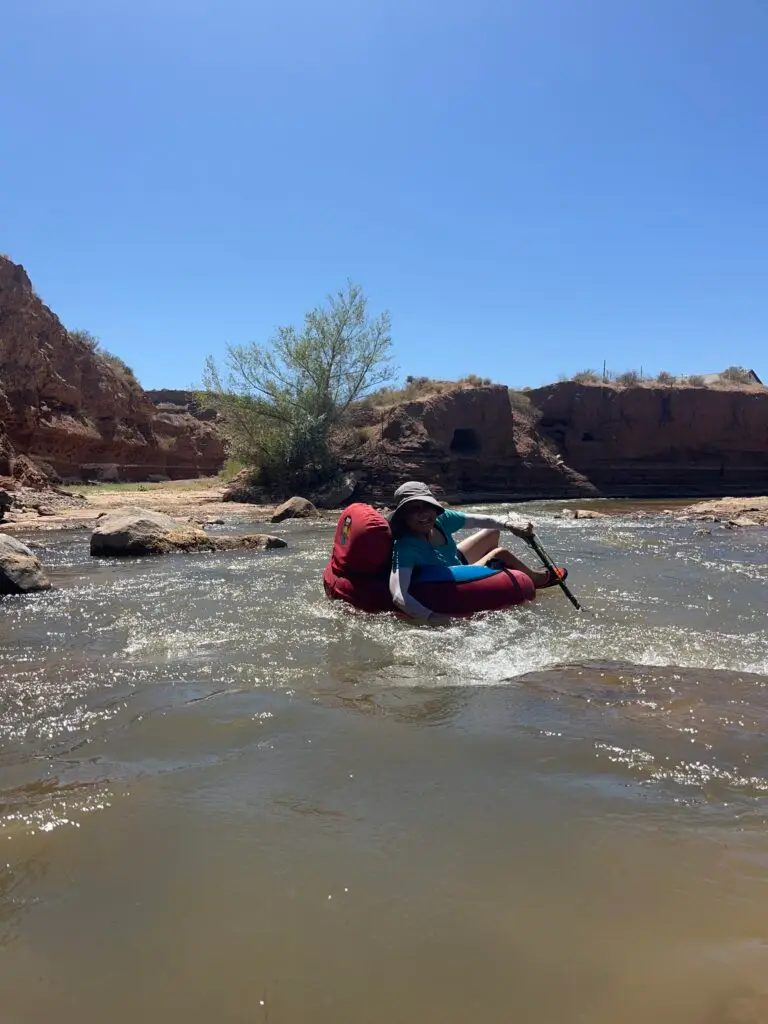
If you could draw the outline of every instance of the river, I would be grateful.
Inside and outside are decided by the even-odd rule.
[[[564,502],[523,506],[591,616],[577,613],[558,590],[543,593],[533,606],[433,629],[355,613],[325,600],[320,582],[333,526],[290,522],[274,528],[290,542],[286,550],[107,561],[89,559],[87,531],[44,535],[40,555],[56,587],[46,594],[5,599],[0,607],[1,746],[0,971],[3,1024],[128,1024],[161,1022],[247,1024],[573,1024],[764,1024],[768,1019],[768,530],[698,530],[696,525],[656,516],[564,521],[555,515]]]

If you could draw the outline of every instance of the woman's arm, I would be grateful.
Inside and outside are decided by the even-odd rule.
[[[413,571],[410,566],[397,569],[393,569],[390,576],[390,591],[395,606],[408,615],[417,619],[426,620],[437,615],[421,604],[410,594],[409,589]]]
[[[464,513],[464,526],[468,528],[487,528],[503,530],[509,530],[517,536],[522,537],[530,536],[533,532],[533,525],[518,517],[512,516],[499,517],[472,513]]]

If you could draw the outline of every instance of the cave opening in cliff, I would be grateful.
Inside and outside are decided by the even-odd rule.
[[[450,446],[450,451],[460,454],[470,454],[475,453],[480,450],[481,445],[476,433],[473,429],[463,428],[457,428],[454,431]]]

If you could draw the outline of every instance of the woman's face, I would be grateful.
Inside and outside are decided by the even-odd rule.
[[[429,536],[435,524],[436,519],[439,513],[435,507],[426,503],[414,503],[404,511],[404,517],[406,526],[409,531],[420,536]]]

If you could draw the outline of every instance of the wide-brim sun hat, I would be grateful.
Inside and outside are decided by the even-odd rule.
[[[409,481],[398,487],[394,494],[397,503],[396,507],[389,517],[390,523],[409,505],[418,504],[427,504],[433,506],[440,514],[445,510],[443,505],[432,493],[426,484],[416,481]]]

